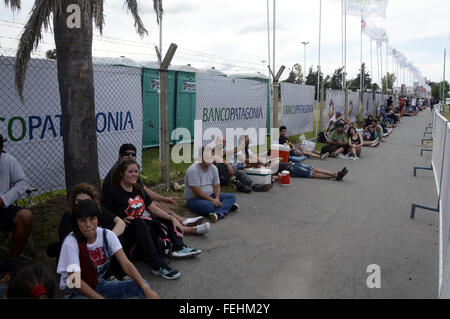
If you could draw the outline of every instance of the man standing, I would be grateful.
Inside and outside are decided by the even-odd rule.
[[[208,148],[202,147],[199,154],[200,161],[191,165],[186,172],[185,179],[185,187],[184,198],[189,209],[193,212],[203,216],[207,216],[211,222],[215,222],[219,219],[223,219],[231,211],[237,210],[239,207],[236,203],[236,198],[234,194],[221,193],[219,173],[217,167],[212,164],[214,160],[212,154],[212,150]]]
[[[12,233],[11,248],[10,255],[12,259],[19,259],[19,258],[30,235],[32,222],[32,214],[30,210],[13,205],[13,203],[24,195],[28,187],[28,180],[21,166],[15,157],[9,154],[3,152],[4,139],[0,134],[0,231]]]

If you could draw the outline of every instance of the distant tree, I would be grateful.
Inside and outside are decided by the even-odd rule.
[[[382,80],[382,92],[386,93],[393,92],[393,88],[396,78],[395,74],[393,73],[389,73],[388,71],[387,76],[384,76]],[[387,79],[387,90],[386,87],[386,77]]]
[[[306,78],[306,85],[311,85],[315,87],[316,88],[315,93],[315,98],[317,101],[317,83],[318,73],[317,71],[313,71],[313,67],[310,67],[309,72]],[[322,84],[324,77],[323,79],[323,74],[324,73],[320,72],[320,81]]]
[[[45,54],[47,59],[57,60],[56,59],[56,49],[51,50],[46,51],[46,53]]]
[[[292,68],[289,74],[288,79],[284,80],[283,82],[299,84],[303,83],[303,71],[301,65],[297,63]]]
[[[442,95],[442,89],[443,81],[439,82],[434,82],[428,81],[427,84],[431,87],[432,91],[432,97],[435,99],[439,100],[443,100]],[[450,86],[448,81],[445,81],[445,90],[444,95],[445,93],[445,98],[449,96]]]
[[[333,74],[329,83],[330,88],[334,90],[342,90],[343,72],[343,67],[336,69]]]
[[[363,73],[364,84],[363,91],[366,91],[367,89],[372,87],[372,80],[369,73],[366,71],[366,67],[364,63],[363,63],[356,78],[352,80],[348,88],[352,90],[359,90],[360,88],[361,73]]]

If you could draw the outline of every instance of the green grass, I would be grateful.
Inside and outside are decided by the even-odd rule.
[[[450,120],[450,110],[446,112],[444,112],[443,116],[448,120]]]

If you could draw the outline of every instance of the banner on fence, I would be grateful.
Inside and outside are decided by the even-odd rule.
[[[325,111],[326,117],[325,116],[326,126],[328,122],[333,116],[338,111],[344,114],[345,106],[345,94],[343,91],[337,90],[326,90],[326,107],[327,107]]]
[[[56,61],[32,59],[27,69],[26,79],[24,89],[24,103],[22,104],[16,94],[14,83],[14,58],[0,57],[0,96],[2,96],[2,107],[0,111],[0,134],[6,139],[4,150],[17,158],[30,181],[30,185],[37,188],[39,193],[65,188],[65,184],[61,114],[59,90]],[[132,143],[140,150],[142,143],[142,110],[141,87],[141,72],[139,68],[109,66],[105,65],[94,65],[95,106],[96,112],[98,152],[100,176],[102,179],[117,160],[120,146],[124,143]],[[138,162],[143,154],[138,151]]]
[[[196,117],[197,123],[201,123],[201,128],[196,124],[194,143],[194,158],[198,158],[198,149],[213,142],[219,133],[226,137],[226,129],[241,129],[249,133],[252,144],[265,144],[266,134],[262,138],[258,133],[259,128],[266,128],[267,104],[267,84],[263,82],[252,80],[224,77],[206,73],[197,73],[196,76]],[[232,140],[227,143],[232,145]]]
[[[376,106],[375,104],[374,110],[379,112],[380,111],[380,107],[383,103],[383,95],[379,94],[374,95],[376,96],[375,100],[376,102]],[[377,114],[375,112],[373,113]]]
[[[312,86],[288,83],[283,82],[281,85],[281,125],[287,126],[287,135],[294,135],[306,132],[312,132],[314,128],[314,101],[315,87]]]
[[[352,122],[356,122],[358,119],[359,112],[360,108],[359,93],[357,92],[348,91],[348,112],[349,120]]]
[[[364,113],[364,118],[367,118],[373,111],[373,94],[371,93],[364,93],[363,101]]]
[[[446,137],[444,138],[445,142],[443,149],[444,154],[441,153],[444,164],[442,167],[442,181],[440,189],[440,233],[439,271],[439,293],[440,297],[448,299],[450,298],[450,259],[449,244],[450,222],[450,185],[449,187],[450,179],[450,123],[446,122],[444,129]],[[442,119],[438,119],[437,121],[442,121]],[[433,147],[433,154],[435,152]]]

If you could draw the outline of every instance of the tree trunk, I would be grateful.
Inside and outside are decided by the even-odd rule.
[[[63,11],[58,15],[54,15],[54,33],[56,48],[59,87],[61,103],[62,126],[64,150],[65,178],[68,196],[78,183],[87,182],[99,188],[100,184],[100,179],[98,165],[98,159],[94,91],[93,67],[92,62],[92,48],[93,28],[91,15],[81,11],[81,28],[68,28],[66,20],[71,13],[66,13],[66,9],[69,4],[84,2],[81,0],[61,0]]]

